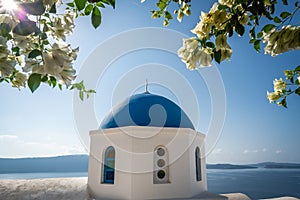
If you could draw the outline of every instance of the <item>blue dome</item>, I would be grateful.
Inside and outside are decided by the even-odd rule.
[[[145,93],[134,95],[129,98],[113,109],[109,114],[102,122],[99,129],[106,129],[119,127],[132,126],[148,126],[161,127],[184,128],[188,128],[195,129],[191,121],[182,109],[176,104],[170,100],[164,97],[146,92]]]

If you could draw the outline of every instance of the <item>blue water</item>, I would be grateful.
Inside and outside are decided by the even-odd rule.
[[[291,196],[295,197],[300,198],[300,169],[253,169],[231,170],[223,170],[219,169],[217,170],[207,169],[208,190],[215,193],[224,193],[241,192],[246,194],[252,199],[272,198],[276,197],[285,196]],[[48,178],[75,177],[87,177],[87,172],[75,172],[67,173],[29,173],[7,174],[0,174],[0,179],[25,179]]]
[[[252,199],[271,198],[285,196],[291,196],[295,197],[300,198],[300,169],[263,169],[253,169],[231,170],[207,170],[208,190],[212,192],[219,193],[224,193],[241,192],[248,195]]]

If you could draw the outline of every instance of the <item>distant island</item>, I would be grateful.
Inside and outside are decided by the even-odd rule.
[[[284,163],[268,162],[263,162],[265,163],[260,163],[252,165],[253,166],[260,167],[260,168],[277,169],[300,169],[300,164],[296,163]]]
[[[87,172],[88,168],[88,155],[69,155],[67,156],[50,157],[30,158],[13,158],[15,159],[7,158],[0,158],[0,173],[4,174],[5,173],[30,173],[39,172],[43,173],[52,172]]]
[[[207,169],[252,169],[259,168],[254,166],[248,165],[241,165],[225,164],[208,164],[206,165]]]
[[[51,157],[31,158],[0,158],[0,174],[17,173],[33,173],[62,172],[88,172],[88,159],[89,159],[88,155],[70,155],[66,156]],[[283,163],[267,162],[262,163],[254,164],[243,165],[227,164],[207,164],[207,169],[226,169],[230,170],[241,169],[254,169],[258,168],[275,169],[300,169],[300,164],[292,163]]]

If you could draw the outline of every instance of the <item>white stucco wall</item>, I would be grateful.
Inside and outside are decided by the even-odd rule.
[[[113,129],[90,131],[91,141],[88,180],[88,185],[91,192],[95,197],[110,199],[157,199],[181,197],[190,197],[207,190],[205,166],[205,159],[202,160],[202,182],[196,182],[195,167],[195,149],[197,145],[201,150],[201,154],[204,155],[204,147],[202,147],[204,139],[204,135],[191,129],[181,128],[136,127],[124,127]],[[153,184],[153,150],[159,145],[163,145],[168,149],[169,157],[169,177],[170,183],[166,184]],[[116,152],[115,163],[115,180],[114,184],[101,184],[101,163],[104,150],[109,146],[113,146]]]

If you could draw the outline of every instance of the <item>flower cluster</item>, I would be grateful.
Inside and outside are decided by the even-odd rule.
[[[227,60],[229,60],[230,59],[232,54],[232,50],[230,46],[229,46],[227,42],[227,37],[225,35],[219,34],[221,35],[218,35],[215,41],[216,45],[216,51],[221,51],[221,57],[220,61]]]
[[[192,31],[192,33],[193,33],[197,35],[199,39],[204,39],[202,38],[210,39],[210,35],[211,29],[213,26],[218,30],[221,30],[225,28],[226,27],[226,23],[230,17],[230,15],[224,10],[219,10],[218,8],[219,4],[217,3],[215,3],[210,10],[209,13],[201,12],[200,21]]]
[[[265,49],[265,54],[269,54],[273,56],[286,52],[293,49],[300,49],[300,27],[290,26],[292,25],[283,26],[281,30],[276,30],[278,29],[274,28],[270,31],[266,33],[265,32],[262,38],[264,43],[267,43]]]
[[[236,2],[235,0],[220,0],[218,1],[221,5],[225,5],[231,8],[233,7]]]
[[[194,37],[186,39],[183,39],[183,47],[182,47],[178,50],[178,54],[179,56],[186,65],[188,69],[193,70],[203,66],[211,66],[212,58],[212,52],[211,48],[203,48],[198,45],[199,41]]]
[[[74,12],[70,11],[71,10],[66,10],[62,18],[58,16],[54,17],[53,18],[53,26],[50,27],[51,33],[51,34],[55,39],[64,41],[66,40],[66,36],[70,35],[72,33],[75,26],[74,23]]]
[[[14,67],[16,64],[16,62],[13,55],[10,54],[12,53],[8,50],[7,41],[5,37],[0,36],[0,64],[1,62],[0,69],[0,76],[3,77],[9,77],[9,75],[13,73],[14,69]]]
[[[73,62],[76,60],[78,49],[72,49],[70,45],[66,43],[66,37],[72,33],[75,26],[74,21],[75,14],[72,10],[66,9],[65,13],[61,15],[52,10],[56,5],[61,4],[60,0],[38,0],[33,3],[25,1],[20,2],[16,11],[5,14],[0,14],[0,22],[2,29],[0,33],[0,80],[5,80],[11,83],[13,87],[21,88],[26,86],[26,81],[29,85],[39,85],[41,81],[45,82],[54,87],[57,83],[61,85],[69,86],[75,78],[76,71],[73,67]],[[31,79],[31,81],[39,81],[33,84],[28,83],[32,74],[39,74],[42,79]],[[37,88],[29,88],[33,91]]]
[[[267,90],[267,98],[269,99],[270,103],[275,102],[280,98],[283,97],[283,96],[286,91],[287,82],[283,81],[281,77],[278,81],[278,79],[275,79],[273,82],[274,88],[274,92],[268,92]]]
[[[187,3],[183,1],[183,2],[179,2],[180,5],[182,3],[182,7],[181,5],[180,9],[176,10],[175,13],[176,15],[177,13],[177,19],[180,23],[181,22],[183,17],[185,16],[183,15],[189,16],[191,14],[190,7]]]

